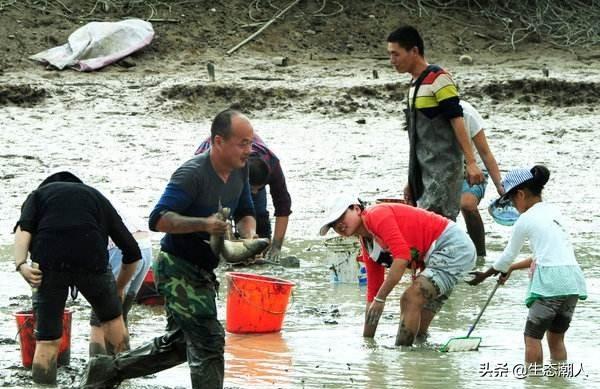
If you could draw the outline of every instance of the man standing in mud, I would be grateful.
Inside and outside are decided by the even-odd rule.
[[[255,132],[252,146],[252,152],[248,160],[249,178],[252,194],[252,199],[256,214],[257,232],[259,237],[271,240],[270,246],[265,256],[267,260],[278,263],[291,212],[291,197],[288,190],[284,174],[279,159],[260,137]],[[266,185],[268,185],[272,200],[275,218],[274,231],[272,231],[267,203]],[[195,153],[197,155],[210,149],[211,141],[210,136],[200,144]]]
[[[239,218],[238,227],[242,237],[254,238],[256,227],[246,164],[251,151],[253,128],[248,119],[238,111],[228,109],[218,114],[213,121],[211,129],[212,151],[194,157],[176,170],[150,216],[149,225],[152,230],[166,233],[161,242],[161,250],[154,265],[158,291],[165,297],[165,307],[167,315],[167,333],[136,349],[120,354],[116,357],[101,356],[91,359],[81,384],[82,388],[97,388],[116,387],[122,380],[150,374],[172,367],[188,360],[193,388],[222,388],[224,376],[224,330],[217,318],[216,296],[218,285],[214,271],[220,260],[207,243],[211,235],[223,235],[229,225],[215,216],[220,206],[227,207]]]
[[[408,183],[403,191],[406,202],[434,212],[455,221],[460,208],[461,187],[464,174],[470,185],[478,184],[485,178],[477,164],[464,121],[457,88],[449,74],[439,66],[428,64],[424,57],[424,44],[419,32],[412,26],[402,26],[391,33],[387,38],[390,61],[398,73],[409,73],[413,77],[408,96],[406,115],[410,146]],[[466,170],[463,164],[463,154],[466,164]]]

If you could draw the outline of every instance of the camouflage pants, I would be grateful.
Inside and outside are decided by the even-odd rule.
[[[153,265],[158,289],[165,298],[166,302],[167,324],[166,333],[135,349],[120,353],[116,356],[101,355],[91,358],[79,387],[86,389],[115,388],[123,380],[152,374],[172,367],[188,361],[193,389],[206,388],[223,388],[224,370],[224,330],[218,320],[215,300],[218,284],[214,275],[184,260],[161,251]]]
[[[219,388],[223,387],[224,365],[224,330],[217,318],[216,295],[218,284],[214,275],[185,260],[164,252],[160,252],[153,266],[159,293],[165,297],[165,307],[171,332],[177,326],[180,330],[180,336],[184,338],[186,346],[186,356],[194,388]]]

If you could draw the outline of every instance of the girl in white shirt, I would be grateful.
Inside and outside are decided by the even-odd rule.
[[[540,164],[530,169],[519,169],[509,172],[503,180],[503,185],[506,193],[503,198],[511,201],[521,215],[514,225],[510,241],[499,259],[486,272],[471,272],[475,276],[469,283],[475,286],[491,275],[501,274],[499,282],[505,283],[513,270],[530,268],[530,281],[525,302],[529,311],[524,333],[525,343],[525,359],[527,363],[541,364],[543,360],[541,339],[546,335],[551,356],[554,361],[564,361],[567,357],[564,341],[564,335],[570,324],[577,301],[587,299],[584,276],[575,258],[575,254],[567,233],[564,229],[565,224],[558,208],[542,201],[542,191],[550,176],[548,169]],[[534,257],[513,263],[527,239]]]

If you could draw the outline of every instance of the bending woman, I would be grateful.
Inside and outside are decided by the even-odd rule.
[[[400,322],[396,339],[396,345],[411,345],[417,336],[425,336],[432,320],[449,296],[459,279],[474,266],[476,255],[475,248],[468,235],[452,221],[431,212],[404,204],[384,203],[365,208],[358,199],[350,197],[340,197],[334,201],[329,210],[320,231],[324,236],[331,227],[341,236],[356,236],[360,240],[363,261],[367,271],[367,302],[363,337],[373,337],[375,333],[388,296],[408,269],[412,272],[413,283],[402,293]]]

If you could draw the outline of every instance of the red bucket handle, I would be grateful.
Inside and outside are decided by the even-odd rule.
[[[35,318],[33,313],[31,313],[31,315],[27,317],[26,318],[25,320],[22,324],[18,326],[18,330],[16,334],[14,339],[16,343],[18,337],[23,329],[28,323],[30,321],[34,320]],[[28,312],[18,312],[15,314],[24,313],[26,314]]]
[[[240,294],[247,304],[255,308],[271,314],[278,315],[287,313],[287,309],[283,311],[279,312],[268,310],[261,306],[258,306],[252,303],[245,295],[244,291],[242,290],[235,284],[234,277],[231,277],[230,274],[227,274],[227,277],[231,284],[239,294]],[[282,280],[278,283],[287,284],[291,284],[292,287],[296,284],[288,281]],[[291,292],[292,301],[290,307],[291,308],[295,301],[294,297],[293,288]],[[251,279],[242,276],[237,277],[242,278]]]

